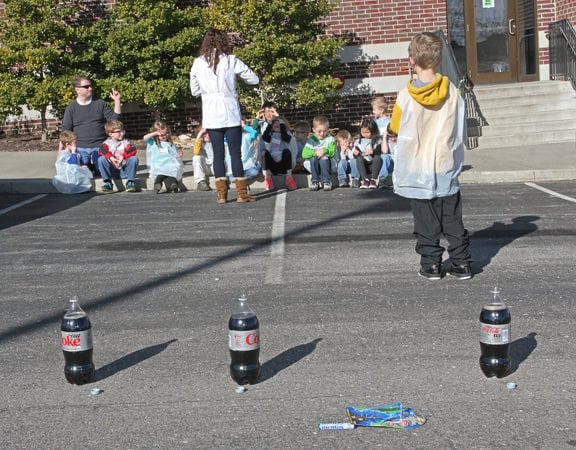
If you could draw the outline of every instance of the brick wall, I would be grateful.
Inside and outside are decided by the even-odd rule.
[[[568,19],[576,27],[576,1],[572,0],[557,0],[557,20]]]

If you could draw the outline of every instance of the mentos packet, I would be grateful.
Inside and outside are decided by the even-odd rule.
[[[417,416],[412,409],[403,407],[401,403],[397,402],[391,404],[366,408],[362,408],[346,407],[346,413],[350,422],[356,426],[373,427],[384,427],[402,429],[411,429],[418,428],[426,422],[425,418]]]

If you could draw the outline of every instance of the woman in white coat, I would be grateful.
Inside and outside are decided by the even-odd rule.
[[[213,166],[219,203],[223,204],[227,202],[228,187],[226,175],[224,139],[226,139],[231,158],[232,172],[235,182],[237,193],[237,202],[248,202],[257,200],[254,196],[248,195],[248,187],[243,168],[241,156],[242,131],[240,106],[237,98],[236,87],[236,77],[251,85],[259,84],[259,78],[247,65],[230,53],[230,47],[226,32],[220,30],[210,29],[204,36],[199,55],[194,61],[190,73],[190,88],[193,96],[202,96],[202,127],[206,129],[210,137],[214,154]]]

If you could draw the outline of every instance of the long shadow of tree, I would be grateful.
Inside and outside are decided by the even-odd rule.
[[[515,240],[538,230],[537,224],[533,223],[540,219],[540,216],[529,215],[512,218],[512,223],[508,224],[501,222],[495,222],[489,227],[475,232],[471,234],[471,246],[477,270],[481,272],[483,268],[490,264],[492,260],[502,248],[508,245]]]
[[[308,343],[299,345],[284,351],[262,365],[261,371],[258,383],[261,383],[271,378],[281,371],[289,367],[313,352],[315,349],[318,343],[322,341],[322,338],[318,338]]]
[[[133,366],[162,352],[171,344],[177,341],[177,339],[173,339],[164,343],[146,347],[128,354],[96,370],[94,382],[100,381],[128,368]]]

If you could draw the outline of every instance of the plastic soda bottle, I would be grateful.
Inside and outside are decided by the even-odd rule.
[[[76,297],[73,297],[70,301],[68,309],[61,322],[61,343],[65,361],[64,373],[67,381],[72,384],[80,385],[89,383],[93,380],[95,372],[95,367],[92,361],[93,350],[93,346],[91,324],[86,313],[81,308]]]
[[[241,385],[246,384],[253,384],[257,382],[260,372],[261,365],[259,361],[260,345],[259,322],[256,315],[249,305],[245,296],[241,296],[236,302],[229,320],[229,347],[231,359],[230,372],[232,379],[237,383]]]
[[[495,376],[499,378],[507,376],[511,369],[510,347],[511,335],[511,315],[509,310],[505,304],[500,300],[500,290],[496,287],[491,291],[494,297],[493,302],[484,306],[480,314],[480,339],[481,355],[479,360],[481,369],[487,377],[491,377]]]

